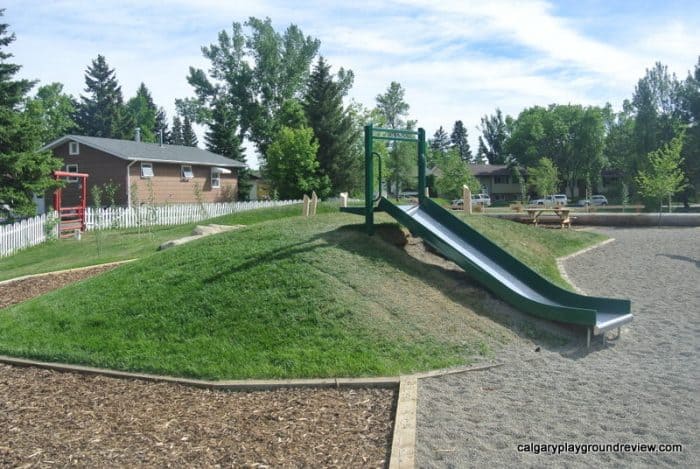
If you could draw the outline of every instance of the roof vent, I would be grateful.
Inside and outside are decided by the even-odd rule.
[[[135,130],[135,141],[137,142],[141,142],[141,129],[138,127],[136,127]]]

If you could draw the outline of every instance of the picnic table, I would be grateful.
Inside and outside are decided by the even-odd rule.
[[[571,226],[571,220],[570,216],[571,209],[563,207],[548,208],[540,207],[535,208],[529,208],[525,209],[528,215],[530,223],[537,226],[541,216],[545,214],[553,213],[559,217],[560,223],[562,228]]]

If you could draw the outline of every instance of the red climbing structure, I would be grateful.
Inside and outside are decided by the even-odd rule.
[[[68,207],[62,207],[62,188],[58,188],[54,193],[53,202],[54,209],[58,212],[59,222],[59,237],[65,238],[74,236],[76,230],[83,232],[85,231],[85,221],[87,201],[87,183],[88,173],[76,173],[61,171],[54,171],[53,175],[55,179],[66,178],[71,178],[71,182],[78,182],[81,191],[81,195],[79,205]]]

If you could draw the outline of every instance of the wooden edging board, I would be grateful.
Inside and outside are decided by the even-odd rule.
[[[139,259],[129,259],[125,260],[100,264],[96,264],[77,268],[66,269],[57,271],[46,272],[42,273],[26,275],[0,281],[0,285],[6,284],[22,280],[50,275],[54,275],[71,272],[75,272],[85,270],[102,267],[106,267],[116,265],[132,262]]]
[[[503,363],[471,367],[465,366],[420,373],[398,377],[306,379],[274,380],[228,380],[216,381],[192,379],[142,373],[137,373],[61,363],[46,362],[0,355],[0,363],[23,367],[36,367],[55,371],[76,373],[95,376],[103,376],[121,379],[132,379],[153,382],[162,382],[223,391],[257,391],[288,388],[310,387],[323,388],[364,388],[368,387],[398,389],[397,406],[393,429],[392,446],[389,463],[389,468],[413,468],[415,464],[415,447],[418,379],[436,377],[466,372],[486,370],[504,365]]]

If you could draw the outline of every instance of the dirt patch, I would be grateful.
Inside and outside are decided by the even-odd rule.
[[[116,268],[119,265],[110,265],[53,274],[48,274],[0,284],[0,309],[19,303],[86,278],[94,276],[106,271]]]
[[[0,466],[170,466],[319,467],[383,467],[387,464],[392,432],[395,392],[387,389],[289,389],[260,392],[224,392],[199,389],[166,383],[152,383],[0,365]]]

